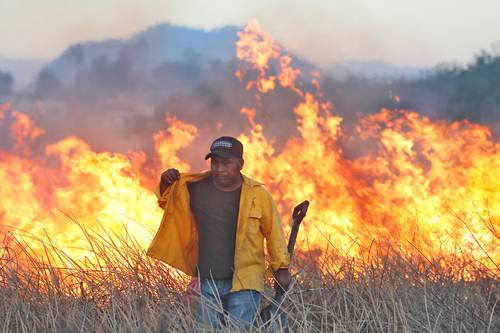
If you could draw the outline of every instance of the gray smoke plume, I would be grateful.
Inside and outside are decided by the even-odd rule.
[[[44,111],[36,114],[36,121],[47,132],[40,140],[40,145],[74,135],[84,138],[94,149],[121,152],[140,150],[152,153],[153,145],[152,134],[166,128],[165,115],[168,114],[198,127],[199,131],[194,147],[204,147],[214,138],[222,134],[236,135],[249,132],[251,127],[245,116],[239,112],[242,107],[258,108],[256,121],[264,125],[264,134],[270,138],[275,137],[278,150],[291,135],[297,134],[296,118],[292,110],[299,100],[297,95],[288,90],[279,88],[257,100],[253,91],[247,91],[234,75],[238,67],[235,55],[236,27],[207,32],[161,24],[127,39],[74,45],[43,69],[32,86],[12,98],[18,109],[28,112],[34,108],[29,105],[41,104]],[[498,92],[499,56],[488,54],[466,68],[451,67],[429,72],[424,76],[408,79],[401,78],[389,79],[354,77],[334,78],[325,74],[320,81],[325,99],[333,103],[335,113],[343,117],[345,130],[349,132],[360,115],[377,112],[383,107],[413,110],[436,119],[456,120],[465,118],[487,124],[499,133],[500,125]],[[305,75],[318,67],[294,56],[294,65],[300,68]],[[0,91],[8,91],[12,87],[8,74],[0,75]],[[307,90],[313,90],[308,77],[304,76],[301,85]],[[11,144],[2,136],[0,144],[5,148]],[[476,88],[473,83],[482,79],[485,83]],[[193,152],[180,151],[189,159]],[[494,83],[487,89],[483,88],[489,81]],[[393,100],[396,95],[400,97],[400,103]]]

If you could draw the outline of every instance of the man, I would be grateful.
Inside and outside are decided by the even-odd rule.
[[[162,174],[158,194],[158,203],[165,211],[158,231],[147,253],[152,257],[156,258],[190,275],[200,278],[200,300],[196,317],[198,323],[214,328],[221,327],[222,312],[217,310],[221,306],[233,321],[251,325],[259,308],[264,287],[264,237],[271,259],[271,266],[277,282],[286,288],[290,282],[290,274],[288,268],[290,260],[279,215],[274,200],[260,183],[241,174],[243,163],[243,144],[233,137],[223,136],[213,142],[205,159],[211,159],[210,170],[203,173],[191,173],[181,174],[175,169],[169,169]]]

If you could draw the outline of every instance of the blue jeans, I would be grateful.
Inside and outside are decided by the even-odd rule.
[[[200,296],[198,300],[196,314],[196,322],[201,331],[212,331],[223,328],[223,323],[233,331],[242,330],[250,328],[260,307],[261,299],[261,294],[254,290],[244,290],[231,293],[232,279],[218,279],[220,280],[202,278],[200,281]]]

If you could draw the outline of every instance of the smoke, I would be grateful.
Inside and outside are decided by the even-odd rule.
[[[0,97],[4,97],[8,96],[12,93],[14,84],[14,80],[11,74],[0,70]]]
[[[200,152],[181,151],[180,155],[193,165],[204,166],[201,157],[205,152],[207,146],[215,137],[228,134],[235,135],[249,132],[251,127],[246,117],[239,112],[242,107],[259,108],[256,121],[263,123],[266,136],[276,138],[279,147],[296,129],[295,117],[292,111],[297,102],[297,96],[283,89],[257,100],[253,92],[247,91],[234,74],[238,67],[236,60],[226,61],[218,59],[208,59],[192,49],[186,49],[182,59],[157,63],[152,62],[151,47],[146,40],[136,40],[125,44],[116,53],[90,58],[84,46],[79,45],[69,48],[59,66],[50,66],[39,74],[32,91],[26,95],[31,103],[40,102],[44,111],[36,115],[36,122],[47,131],[40,140],[45,144],[73,135],[82,138],[98,151],[112,151],[126,153],[133,150],[140,150],[152,154],[153,144],[152,135],[166,127],[165,116],[169,115],[199,128],[193,147],[203,147]]]
[[[140,150],[153,157],[153,134],[165,129],[168,125],[165,120],[167,115],[196,126],[199,130],[191,147],[180,151],[179,155],[195,167],[204,167],[203,156],[209,143],[218,136],[249,133],[251,126],[246,116],[240,113],[242,107],[257,109],[256,122],[262,124],[264,136],[275,139],[275,148],[280,149],[290,137],[297,134],[296,117],[293,110],[298,103],[298,96],[288,89],[279,88],[258,98],[234,76],[240,64],[235,60],[208,58],[205,53],[186,47],[181,58],[156,61],[158,47],[145,39],[137,38],[125,41],[110,41],[97,44],[78,44],[68,49],[61,58],[40,72],[32,88],[15,97],[14,104],[24,106],[21,111],[32,114],[37,124],[46,131],[37,140],[37,147],[74,135],[88,142],[94,150],[126,153]],[[450,111],[450,97],[457,93],[457,74],[453,68],[416,80],[400,80],[386,81],[352,77],[340,80],[324,75],[320,83],[325,99],[334,103],[333,112],[342,117],[345,137],[346,154],[356,154],[358,150],[349,140],[349,133],[353,132],[357,119],[363,115],[377,112],[382,108],[411,109],[433,118],[453,120],[466,118],[490,124],[499,129],[498,107],[491,104],[480,113],[476,110],[463,114]],[[313,90],[310,73],[317,70],[315,66],[293,56],[293,64],[302,70],[302,80],[298,83],[306,90]],[[0,73],[0,92],[9,89],[9,76]],[[7,139],[5,132],[0,138],[3,147],[13,147],[13,139]],[[97,54],[90,52],[92,48],[101,50]],[[10,126],[6,120],[3,127]]]

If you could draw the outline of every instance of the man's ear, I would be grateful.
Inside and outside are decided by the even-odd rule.
[[[241,164],[240,171],[242,169],[244,164],[244,160],[242,158],[241,160]]]

